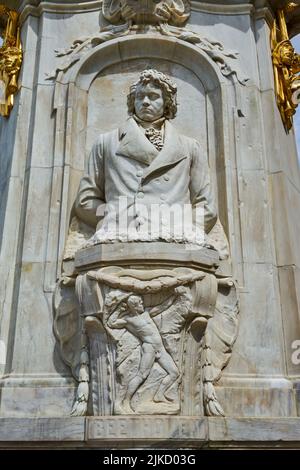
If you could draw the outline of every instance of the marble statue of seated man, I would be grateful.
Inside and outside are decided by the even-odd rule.
[[[100,135],[91,152],[86,173],[81,181],[75,205],[76,216],[96,233],[89,244],[138,241],[161,241],[205,245],[207,236],[216,225],[217,215],[210,180],[207,158],[197,141],[179,133],[171,123],[177,112],[177,85],[168,77],[157,70],[145,70],[141,74],[137,82],[132,85],[128,97],[128,119],[121,128]]]

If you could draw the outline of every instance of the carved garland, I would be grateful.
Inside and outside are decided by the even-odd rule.
[[[300,82],[300,55],[297,54],[290,40],[287,27],[286,15],[296,9],[299,5],[289,2],[286,7],[277,11],[276,18],[273,25],[271,36],[272,55],[274,72],[276,98],[278,106],[286,131],[289,132],[293,125],[293,117],[299,104]]]
[[[20,38],[19,15],[16,11],[8,9],[6,6],[0,5],[0,33],[3,40],[2,46],[0,48],[0,115],[8,117],[13,106],[14,102],[14,96],[18,90],[18,86],[17,82],[19,73],[22,63],[22,50]]]

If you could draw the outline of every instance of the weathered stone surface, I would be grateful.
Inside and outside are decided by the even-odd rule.
[[[296,381],[299,375],[300,367],[300,360],[298,351],[300,350],[300,329],[299,322],[300,300],[298,287],[300,283],[300,269],[296,266],[284,266],[279,268],[279,283],[282,302],[283,330],[285,340],[286,362],[288,371],[291,376],[295,376]]]
[[[298,214],[300,209],[300,191],[293,183],[283,171],[270,175],[270,184],[273,196],[273,205],[272,209],[273,217],[273,228],[275,236],[276,258],[276,264],[279,266],[288,266],[293,265],[300,266],[300,253],[298,247],[298,235],[300,228],[300,219],[294,214]]]
[[[1,389],[1,407],[0,411],[2,417],[11,418],[34,418],[38,417],[45,418],[65,417],[68,422],[70,411],[70,403],[74,402],[75,390],[71,377],[67,380],[54,378],[50,376],[41,378],[32,375],[32,377],[22,380],[18,376],[15,380],[11,380],[10,384]],[[63,419],[59,422],[63,424]]]
[[[216,390],[221,403],[224,404],[224,410],[225,416],[229,417],[240,418],[241,416],[250,418],[254,417],[271,418],[275,416],[284,418],[297,416],[297,409],[295,403],[295,393],[292,383],[286,380],[278,380],[272,377],[263,379],[246,378],[241,375],[223,377],[220,382]]]
[[[300,365],[292,361],[293,343],[300,338],[299,295],[299,220],[300,180],[294,135],[285,133],[275,101],[269,42],[270,32],[267,21],[271,6],[280,5],[278,1],[193,2],[187,29],[202,37],[220,41],[226,51],[235,50],[240,54],[234,62],[239,70],[250,79],[246,86],[239,85],[233,76],[226,78],[216,63],[198,46],[151,31],[139,35],[114,39],[88,52],[88,61],[79,63],[55,83],[45,78],[61,61],[54,53],[55,48],[67,48],[80,36],[91,37],[99,32],[99,9],[94,1],[22,1],[22,33],[24,62],[20,78],[20,89],[9,121],[0,120],[1,167],[0,176],[0,279],[0,339],[7,348],[7,363],[1,365],[1,415],[7,419],[0,427],[1,438],[29,442],[42,437],[44,441],[61,438],[66,443],[73,434],[74,424],[82,421],[68,421],[74,395],[74,385],[63,381],[70,373],[59,358],[52,329],[52,294],[60,269],[73,204],[89,152],[99,133],[119,126],[126,116],[125,100],[128,86],[143,68],[155,67],[171,75],[179,84],[179,112],[175,124],[181,132],[199,141],[210,163],[220,217],[229,240],[234,277],[239,281],[241,318],[239,334],[229,366],[215,388],[228,419],[203,421],[203,419],[167,416],[167,424],[158,440],[149,431],[147,444],[168,442],[170,434],[178,445],[181,432],[187,444],[194,442],[187,420],[193,423],[197,445],[254,446],[293,446],[298,441],[299,389]],[[75,441],[87,446],[108,446],[109,439],[101,440],[107,425],[119,433],[108,417],[99,419],[98,424],[86,424],[94,441],[85,445],[83,431],[74,434]],[[9,416],[48,416],[65,416],[67,429],[57,421],[9,422]],[[135,434],[134,422],[124,418],[128,426],[124,439],[120,437],[119,446],[127,447]],[[186,413],[202,413],[201,408],[191,410],[185,402]],[[1,1],[18,8],[21,2]],[[116,262],[120,254],[116,251],[110,254]],[[191,362],[192,369],[199,372],[198,364]],[[260,416],[269,417],[265,420],[247,419]],[[73,264],[67,273],[70,277],[75,269]],[[19,376],[27,376],[25,387]]]
[[[245,280],[244,290],[240,293],[240,306],[242,314],[240,318],[240,323],[239,334],[237,340],[238,347],[233,351],[233,355],[228,371],[230,374],[253,375],[253,381],[255,382],[256,376],[263,376],[284,374],[284,359],[281,355],[282,347],[282,328],[280,322],[281,314],[279,302],[278,288],[276,284],[274,286],[276,269],[271,265],[260,263],[244,264]],[[253,296],[255,299],[255,305],[253,302]]]
[[[220,419],[208,418],[209,434],[210,440],[213,442],[224,442],[228,441],[233,443],[246,442],[250,445],[257,444],[265,445],[270,444],[281,446],[283,447],[284,443],[293,443],[298,441],[297,448],[299,445],[300,435],[299,422],[299,418],[291,419],[279,419],[274,418],[268,419]]]
[[[84,441],[85,423],[84,418],[56,418],[30,418],[26,419],[26,418],[15,419],[7,418],[0,418],[0,440],[2,447],[4,442],[7,444],[9,442],[55,442]]]
[[[60,448],[63,443],[65,447],[100,448],[114,447],[123,448],[149,448],[154,446],[168,448],[237,448],[258,448],[262,449],[273,448],[281,449],[290,448],[299,449],[299,418],[291,419],[282,419],[278,418],[262,419],[197,418],[171,417],[166,418],[157,417],[89,418],[44,418],[28,419],[0,418],[0,448],[18,448],[26,445],[27,448]]]

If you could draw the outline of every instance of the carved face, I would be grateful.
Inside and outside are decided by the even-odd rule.
[[[283,44],[280,50],[280,58],[282,63],[286,65],[291,65],[294,59],[294,49],[292,45],[287,42],[288,43]]]
[[[140,84],[137,88],[135,98],[135,111],[138,118],[144,121],[148,122],[152,122],[163,117],[164,113],[164,100],[163,93],[161,89],[150,82],[146,85]]]
[[[135,314],[142,314],[144,311],[144,307],[142,298],[139,296],[131,295],[133,296],[130,296],[127,302],[130,313]]]
[[[1,66],[6,73],[10,75],[18,72],[20,68],[22,59],[22,55],[18,48],[9,48],[5,50],[0,54],[0,62]]]

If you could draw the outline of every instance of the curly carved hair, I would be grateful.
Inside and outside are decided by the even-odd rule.
[[[161,72],[153,69],[149,69],[143,71],[140,76],[138,81],[133,84],[130,88],[130,92],[127,98],[128,111],[129,115],[133,115],[135,112],[135,99],[137,87],[140,85],[146,85],[149,83],[153,83],[157,87],[161,89],[163,93],[164,103],[165,107],[164,112],[164,116],[168,119],[174,119],[177,113],[177,86],[171,79]]]

